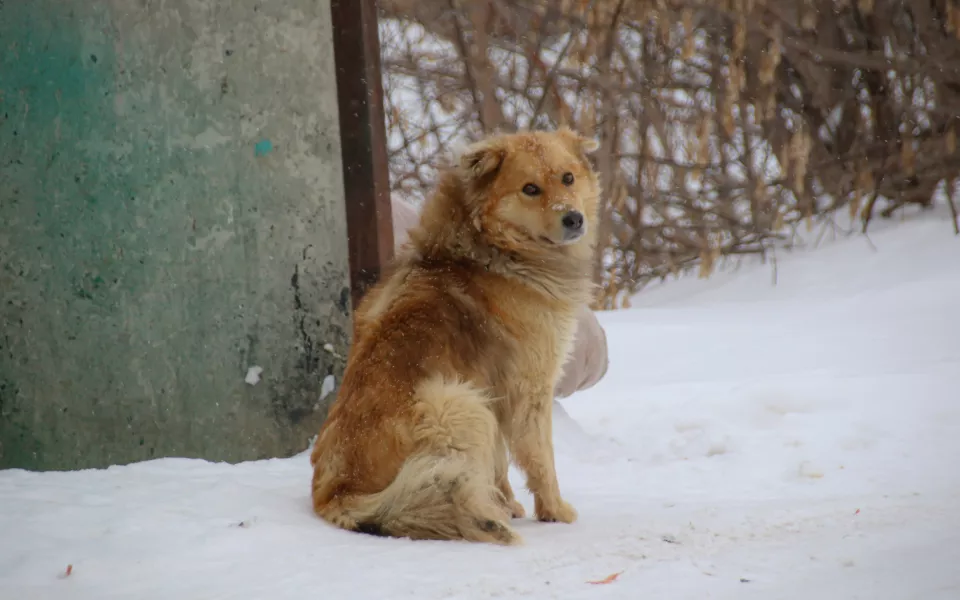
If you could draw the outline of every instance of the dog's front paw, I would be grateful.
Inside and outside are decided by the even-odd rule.
[[[513,496],[511,491],[509,496],[499,489],[496,494],[497,500],[499,504],[505,513],[505,520],[509,520],[512,518],[521,518],[525,516],[525,510],[523,507]]]
[[[523,518],[526,514],[523,506],[519,502],[514,499],[507,502],[507,507],[511,514],[512,518]]]
[[[578,516],[577,512],[572,505],[561,499],[548,504],[536,499],[535,513],[538,520],[544,522],[555,522],[572,523],[576,520]]]

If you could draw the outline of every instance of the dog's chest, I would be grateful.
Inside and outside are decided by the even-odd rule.
[[[512,341],[510,345],[512,351],[505,369],[508,380],[516,379],[553,384],[559,376],[561,367],[572,347],[576,324],[575,316],[572,310],[545,310],[534,305],[520,312],[524,316],[514,321],[507,331]]]

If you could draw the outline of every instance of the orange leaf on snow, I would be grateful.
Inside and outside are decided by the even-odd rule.
[[[587,583],[598,585],[605,584],[609,584],[615,581],[619,576],[623,571],[615,573],[608,576],[601,580],[588,581]]]

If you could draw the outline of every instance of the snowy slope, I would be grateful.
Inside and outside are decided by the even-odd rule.
[[[927,213],[872,235],[875,251],[860,237],[834,242],[816,251],[778,256],[778,286],[771,286],[771,266],[752,266],[705,281],[680,281],[643,293],[629,310],[601,314],[610,342],[611,364],[607,377],[593,389],[573,396],[557,406],[555,432],[561,488],[581,514],[575,525],[516,522],[527,543],[517,549],[373,538],[330,529],[310,513],[308,498],[310,472],[307,456],[229,466],[193,460],[167,459],[97,471],[52,474],[0,471],[0,599],[236,599],[687,598],[933,600],[960,599],[960,243],[941,214]],[[606,585],[589,584],[615,573],[620,577]]]

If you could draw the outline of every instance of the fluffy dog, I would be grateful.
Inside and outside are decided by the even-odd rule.
[[[556,131],[492,135],[466,148],[457,164],[444,169],[409,241],[380,282],[368,292],[355,315],[354,338],[340,390],[311,453],[313,506],[319,517],[346,530],[413,539],[459,539],[508,545],[521,542],[508,520],[525,515],[508,482],[508,452],[523,472],[535,500],[535,516],[541,521],[574,522],[577,511],[561,497],[555,469],[552,436],[553,389],[572,344],[577,310],[592,296],[591,270],[599,194],[598,178],[587,157],[598,144],[563,127]]]

